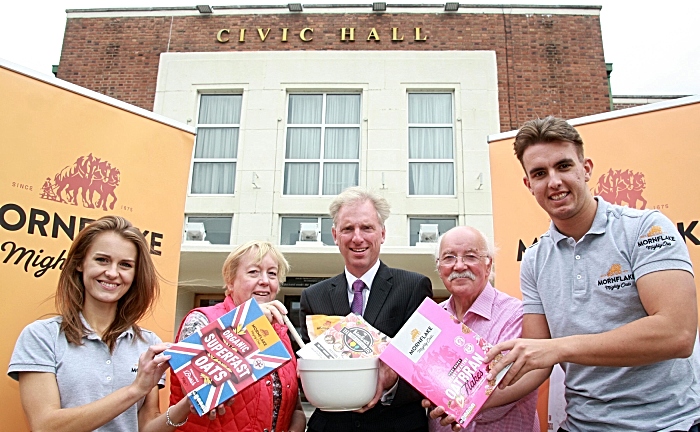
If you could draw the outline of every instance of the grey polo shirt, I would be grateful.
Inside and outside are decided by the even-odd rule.
[[[525,253],[521,267],[521,285],[525,314],[545,314],[552,338],[581,334],[595,334],[611,330],[646,316],[636,286],[636,280],[651,272],[672,269],[693,272],[687,248],[673,223],[658,211],[641,211],[609,204],[597,196],[598,206],[592,227],[578,242],[559,233],[554,225]],[[561,427],[571,432],[596,430],[617,431],[654,431],[687,430],[696,422],[700,422],[700,351],[697,341],[693,355],[686,359],[674,359],[638,367],[591,367],[564,362],[567,408],[567,419]]]
[[[61,408],[77,407],[100,399],[133,382],[137,373],[139,356],[151,345],[161,343],[160,338],[152,332],[142,329],[143,341],[139,340],[130,328],[119,336],[114,352],[110,353],[108,347],[95,333],[91,333],[83,338],[83,345],[78,346],[68,343],[64,333],[60,331],[60,324],[63,319],[59,316],[48,319],[35,321],[24,328],[18,339],[10,361],[8,375],[17,381],[19,372],[43,372],[55,374],[60,395]],[[110,422],[96,430],[102,432],[134,432],[138,430],[137,413],[145,400],[141,400]],[[164,386],[164,377],[159,384]]]

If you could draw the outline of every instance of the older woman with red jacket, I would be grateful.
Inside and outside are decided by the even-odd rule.
[[[226,295],[224,302],[210,307],[197,308],[189,312],[181,324],[177,337],[178,341],[182,340],[251,298],[255,298],[272,323],[276,332],[289,351],[293,353],[286,326],[282,323],[282,315],[287,313],[286,308],[278,301],[274,301],[280,285],[290,267],[283,255],[269,242],[251,241],[235,249],[225,261],[222,272],[225,283]],[[304,432],[306,424],[306,418],[300,403],[296,370],[296,359],[292,355],[292,360],[271,374],[256,382],[207,415],[201,417],[193,413],[179,426],[178,430],[189,432],[229,431],[244,432]],[[184,397],[179,381],[175,375],[171,375],[171,390],[170,403],[175,404]]]

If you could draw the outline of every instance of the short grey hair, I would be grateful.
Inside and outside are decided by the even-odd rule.
[[[372,203],[377,212],[378,218],[382,226],[390,215],[390,206],[387,200],[373,191],[362,187],[357,186],[348,188],[341,192],[331,203],[329,207],[329,213],[335,226],[337,216],[342,207],[368,201]]]
[[[497,250],[497,249],[494,243],[480,230],[474,227],[469,226],[465,225],[464,227],[470,228],[477,232],[480,236],[483,242],[486,246],[486,254],[490,259],[492,263]],[[434,251],[434,256],[437,261],[440,257],[440,251],[441,245],[443,238],[450,230],[440,235],[437,241],[436,247]]]

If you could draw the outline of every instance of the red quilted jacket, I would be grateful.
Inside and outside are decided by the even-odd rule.
[[[196,414],[191,413],[186,424],[177,430],[187,432],[272,432],[273,389],[271,377],[268,375],[234,396],[234,403],[227,407],[224,415],[210,421],[207,415],[200,417]],[[291,419],[296,407],[298,394],[298,385],[296,371],[296,359],[292,354],[292,360],[277,370],[282,386],[282,399],[275,432],[286,432],[290,425]],[[204,314],[211,322],[233,309],[235,306],[230,296],[226,296],[225,301],[214,306],[194,309]],[[175,375],[171,373],[170,398],[170,404],[174,405],[184,397],[179,381]],[[274,322],[273,327],[291,354],[292,352],[291,343],[287,335],[287,327]],[[179,339],[182,328],[182,323],[175,339]]]

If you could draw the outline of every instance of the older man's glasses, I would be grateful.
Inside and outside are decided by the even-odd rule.
[[[486,255],[467,254],[462,256],[458,255],[446,255],[438,259],[441,266],[454,266],[460,258],[464,264],[469,265],[474,265],[480,263],[481,259],[487,257]]]

